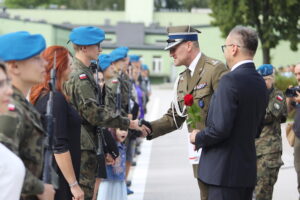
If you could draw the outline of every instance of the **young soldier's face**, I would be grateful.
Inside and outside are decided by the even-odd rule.
[[[16,68],[18,76],[18,77],[22,83],[30,85],[32,85],[32,86],[40,83],[44,81],[46,73],[46,68],[47,62],[41,55],[37,55],[33,57],[25,60],[20,61],[16,61],[17,68]]]
[[[98,45],[94,45],[86,46],[86,54],[89,58],[91,60],[97,60],[98,58],[98,57],[102,51],[102,49],[100,45],[101,44],[96,44]]]

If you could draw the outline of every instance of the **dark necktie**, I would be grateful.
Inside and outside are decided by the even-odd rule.
[[[190,89],[188,87],[189,83],[191,80],[191,71],[188,67],[186,71],[187,81],[187,89]]]

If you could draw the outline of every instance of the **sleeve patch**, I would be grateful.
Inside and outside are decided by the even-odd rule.
[[[279,95],[277,95],[276,98],[277,100],[282,101],[283,101],[283,97],[282,97]]]
[[[110,82],[113,83],[117,83],[120,82],[116,79],[114,79]]]
[[[84,80],[87,79],[87,75],[85,74],[80,74],[79,77],[80,80]]]
[[[13,104],[8,104],[8,110],[11,111],[15,111],[16,109],[15,105]]]

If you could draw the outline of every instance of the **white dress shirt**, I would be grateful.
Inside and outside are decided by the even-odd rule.
[[[243,64],[249,63],[253,63],[253,60],[244,60],[242,61],[241,61],[235,64],[231,69],[231,71],[235,70],[235,69]]]
[[[0,142],[0,178],[0,199],[3,200],[19,200],[20,198],[21,190],[23,185],[25,174],[25,168],[23,163],[19,157],[18,157],[12,152],[2,144]]]
[[[198,62],[200,60],[201,56],[201,52],[199,52],[198,55],[197,55],[189,66],[188,69],[189,67],[191,77],[192,77]]]

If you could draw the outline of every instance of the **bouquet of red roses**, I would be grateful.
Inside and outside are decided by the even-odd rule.
[[[188,113],[187,120],[187,124],[190,124],[193,129],[197,128],[196,127],[196,123],[200,122],[201,120],[200,112],[201,110],[199,106],[198,105],[194,103],[194,100],[193,95],[189,94],[188,94],[184,96],[184,103],[187,107],[187,115]]]

